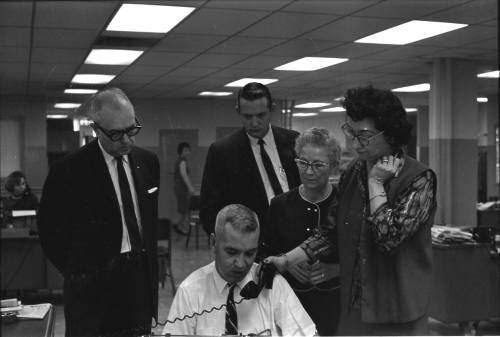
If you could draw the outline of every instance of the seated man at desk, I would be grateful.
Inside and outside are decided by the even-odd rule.
[[[259,239],[259,225],[256,213],[243,205],[233,204],[223,208],[216,217],[215,232],[211,234],[211,239],[215,261],[193,272],[180,285],[169,312],[168,319],[171,323],[166,324],[162,333],[176,335],[222,335],[255,334],[264,333],[268,335],[314,335],[317,329],[284,277],[275,275],[271,289],[264,288],[245,297],[256,297],[244,300],[240,292],[247,282],[256,281],[258,268],[254,261],[257,251]],[[187,314],[194,317],[185,317]]]

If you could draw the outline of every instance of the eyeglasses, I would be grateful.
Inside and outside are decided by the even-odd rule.
[[[96,122],[93,122],[93,126],[98,129],[102,131],[109,139],[115,142],[122,140],[125,134],[130,137],[134,136],[138,134],[142,127],[136,116],[135,121],[136,125],[130,127],[125,129],[119,130],[109,130],[102,127]]]
[[[296,163],[299,169],[306,171],[307,171],[308,167],[312,167],[310,168],[315,172],[317,172],[325,169],[330,166],[329,165],[328,163],[322,162],[321,161],[311,162],[298,158],[293,159]]]
[[[347,137],[352,140],[356,139],[361,146],[367,146],[373,138],[374,138],[384,133],[384,131],[382,131],[376,134],[369,136],[364,136],[360,135],[354,131],[354,130],[349,124],[345,123],[346,124],[343,124],[341,128],[346,137]],[[367,130],[360,130],[363,131],[369,131]]]

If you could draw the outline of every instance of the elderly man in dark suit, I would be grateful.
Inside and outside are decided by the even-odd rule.
[[[257,213],[260,223],[262,224],[270,202],[273,197],[299,185],[300,181],[298,170],[294,161],[296,154],[294,149],[297,132],[273,126],[270,123],[273,107],[273,103],[269,89],[264,84],[253,82],[245,85],[238,93],[236,109],[243,124],[243,129],[218,140],[211,145],[208,152],[204,169],[201,191],[200,219],[207,234],[214,232],[216,213],[226,205],[235,203],[245,205]]]
[[[51,168],[43,189],[38,220],[41,243],[46,255],[64,276],[64,296],[66,327],[66,336],[135,335],[150,333],[152,318],[157,318],[158,286],[156,247],[159,175],[159,162],[155,154],[133,146],[135,136],[141,128],[133,107],[126,95],[119,89],[114,88],[98,92],[88,103],[92,125],[98,138],[55,164]]]

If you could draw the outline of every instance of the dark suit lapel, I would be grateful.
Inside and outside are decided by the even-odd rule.
[[[134,185],[137,197],[140,214],[141,218],[143,235],[143,239],[146,240],[149,238],[149,228],[146,224],[149,220],[147,216],[146,198],[147,200],[146,190],[148,186],[147,183],[143,165],[144,165],[139,155],[132,149],[128,155],[130,167],[134,181]]]

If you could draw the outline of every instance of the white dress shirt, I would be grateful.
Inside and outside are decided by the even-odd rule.
[[[117,162],[115,158],[105,151],[99,140],[98,142],[109,171],[119,204],[123,230],[122,235],[121,253],[127,252],[131,252],[131,246],[123,210],[123,206],[119,184],[119,181],[117,167]],[[140,234],[142,235],[141,219],[138,204],[137,196],[130,166],[128,155],[124,155],[122,158],[123,165],[129,184],[132,196],[133,203]]]
[[[264,147],[273,165],[274,170],[284,193],[290,190],[289,188],[285,170],[283,168],[276,145],[271,126],[269,126],[269,132],[262,138],[265,142]],[[250,144],[265,188],[269,204],[271,200],[275,195],[263,163],[260,151],[260,146],[258,143],[259,138],[255,138],[247,134],[250,141]]]
[[[312,336],[316,331],[315,325],[287,282],[281,275],[277,274],[274,279],[272,289],[264,288],[256,299],[244,300],[236,306],[238,321],[238,332],[244,335],[257,334],[269,329],[267,335],[290,335]],[[177,317],[181,317],[222,305],[226,304],[229,288],[227,282],[216,272],[215,261],[190,274],[179,286],[169,312],[168,320],[172,321]],[[200,316],[196,316],[172,323],[166,323],[162,334],[183,335],[207,335],[218,336],[225,333],[225,320],[226,308],[224,307],[220,310],[214,310],[210,313],[205,313]],[[257,264],[254,264],[246,277],[235,286],[234,299],[237,303],[241,298],[239,292],[246,283],[253,279],[257,269]]]

